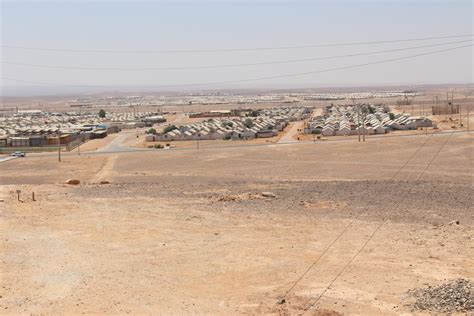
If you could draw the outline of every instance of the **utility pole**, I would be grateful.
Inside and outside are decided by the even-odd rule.
[[[57,144],[58,146],[58,162],[61,162],[61,153],[60,138],[60,129],[58,126],[58,134],[57,132],[58,138]]]
[[[364,111],[365,111],[365,104],[362,104],[361,107],[361,116],[362,134],[362,141],[365,142],[366,126],[365,121],[365,117],[366,115]]]
[[[469,135],[470,129],[470,103],[468,102],[466,102],[467,110],[467,115],[466,113],[467,121],[467,131]],[[468,97],[474,92],[474,90],[471,90],[469,93],[465,94],[463,92],[464,97],[464,101],[468,101]],[[461,105],[459,105],[459,110],[461,113]]]
[[[361,135],[360,130],[361,132],[360,116],[360,104],[358,104],[357,106],[357,110],[358,126],[358,140],[360,143],[361,139]]]
[[[438,115],[440,115],[440,111],[439,113],[440,110],[439,105],[439,96],[436,96],[436,106]]]
[[[454,114],[454,92],[451,92],[451,114]]]
[[[363,142],[365,142],[366,126],[365,122],[367,113],[366,114],[365,109],[364,107],[363,112],[364,116],[363,116],[362,120],[363,118]]]
[[[447,122],[447,115],[449,103],[449,92],[446,93],[447,98],[445,110],[445,119]]]
[[[197,134],[196,143],[196,147],[198,151],[199,149],[199,140],[200,134]]]
[[[460,128],[461,128],[463,124],[462,123],[462,103],[459,103],[458,107],[459,117],[459,122]]]
[[[79,135],[78,141],[79,139],[77,150],[78,148],[78,157],[80,154],[80,147],[82,140],[82,131]]]

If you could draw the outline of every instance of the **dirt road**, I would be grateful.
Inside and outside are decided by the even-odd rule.
[[[302,130],[304,127],[304,123],[303,121],[299,121],[297,122],[293,122],[289,127],[288,132],[287,130],[283,136],[282,136],[278,142],[279,143],[288,143],[295,142],[299,141],[295,138],[299,132],[298,130]]]

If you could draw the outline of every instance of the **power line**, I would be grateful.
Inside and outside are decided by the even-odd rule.
[[[327,291],[347,268],[359,255],[370,241],[372,240],[375,235],[383,226],[389,219],[385,219],[380,224],[372,233],[362,246],[356,253],[338,273],[335,278],[332,279],[330,283],[318,297],[308,307],[304,309],[304,314],[315,305],[324,295]],[[453,134],[452,131],[442,145],[434,155],[422,171],[412,183],[408,191],[409,194],[413,188],[418,180],[426,171],[445,146]]]
[[[285,293],[283,297],[285,298],[293,289],[304,277],[320,260],[335,243],[345,234],[355,221],[353,218],[349,223],[333,241],[329,243],[329,244],[324,250],[317,258],[304,272],[292,285]],[[394,180],[398,175],[407,165],[418,153],[425,145],[430,138],[431,138],[432,134],[426,138],[422,145],[417,148],[415,152],[405,161],[405,163],[400,166],[388,181],[390,182]]]
[[[295,77],[329,72],[363,67],[373,65],[388,63],[403,60],[445,52],[474,46],[471,44],[446,49],[411,55],[365,63],[345,66],[305,72],[289,74],[269,76],[265,77],[246,79],[211,82],[205,83],[183,84],[157,85],[153,86],[156,88],[168,88],[209,86],[215,85],[261,81],[275,79]],[[63,84],[51,83],[49,82],[33,81],[18,79],[10,77],[2,77],[2,79],[7,80],[32,84],[36,84],[60,86],[78,87],[101,88],[109,89],[114,87],[111,86],[95,85],[85,85]]]
[[[94,49],[77,49],[55,48],[30,47],[10,45],[0,45],[1,48],[26,50],[37,51],[57,52],[80,53],[115,53],[150,54],[157,53],[161,54],[170,53],[201,53],[224,52],[255,51],[285,50],[296,49],[318,48],[325,47],[334,47],[353,46],[368,45],[392,43],[397,43],[417,41],[426,41],[438,39],[458,38],[465,37],[472,37],[474,34],[466,34],[462,35],[455,35],[431,37],[404,39],[359,42],[325,44],[317,44],[294,46],[261,47],[245,48],[235,48],[213,49],[202,49],[172,50],[126,50]]]
[[[327,247],[324,250],[317,258],[300,276],[285,293],[282,298],[286,298],[287,296],[296,286],[307,274],[319,261],[326,253],[345,233],[352,225],[354,223],[354,219],[349,222],[349,223],[337,236],[333,241],[329,243]]]
[[[146,67],[142,68],[136,67],[131,68],[117,67],[102,67],[80,66],[69,66],[51,65],[24,63],[5,61],[1,61],[2,64],[33,67],[58,69],[75,70],[111,71],[150,71],[173,70],[187,70],[210,69],[223,68],[242,67],[266,65],[282,64],[306,62],[314,61],[335,59],[370,55],[411,50],[448,45],[468,42],[472,42],[473,38],[468,40],[465,40],[452,42],[410,47],[385,50],[381,50],[369,52],[359,53],[340,55],[319,57],[302,59],[296,59],[276,61],[251,63],[228,64],[218,65],[193,66],[185,67]]]

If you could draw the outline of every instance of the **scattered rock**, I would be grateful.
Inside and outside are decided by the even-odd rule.
[[[242,199],[238,196],[234,195],[225,195],[227,196],[220,197],[218,200],[218,201],[223,202],[231,202],[239,200],[240,200]]]
[[[0,199],[0,202],[4,202],[4,199]]]
[[[286,303],[286,299],[284,298],[282,298],[278,300],[277,303],[278,304],[280,305]]]
[[[459,279],[433,287],[429,286],[426,288],[411,289],[407,294],[415,299],[414,303],[412,304],[415,310],[437,312],[437,313],[468,312],[474,310],[474,283],[467,279]]]
[[[248,200],[262,199],[277,198],[276,194],[275,194],[271,192],[263,192],[259,194],[257,194],[248,192],[246,193],[235,195],[226,195],[219,198],[218,197],[218,201],[223,202],[236,202]]]
[[[458,220],[454,220],[450,222],[449,221],[448,225],[460,225],[460,221]]]
[[[223,202],[238,202],[247,200],[251,200],[255,199],[262,198],[262,196],[257,194],[253,194],[253,193],[248,192],[246,193],[235,195],[226,195],[219,198],[218,201]]]
[[[110,184],[110,181],[104,180],[103,180],[98,183],[102,185]]]
[[[271,192],[263,192],[261,193],[262,197],[271,198],[275,198],[277,197],[276,194],[275,194]]]
[[[80,184],[80,180],[74,179],[70,179],[66,180],[65,184],[72,185],[78,185]]]

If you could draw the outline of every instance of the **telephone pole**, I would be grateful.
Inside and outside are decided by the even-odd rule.
[[[439,96],[436,96],[436,106],[438,115],[440,115],[439,100]]]
[[[78,152],[78,157],[80,154],[80,146],[82,142],[83,138],[82,140],[83,135],[82,137],[82,131],[79,135],[78,140],[78,148],[77,146]]]
[[[366,123],[365,123],[367,112],[366,114],[365,109],[364,107],[363,112],[364,116],[363,116],[362,120],[363,118],[363,142],[365,142],[366,127]]]
[[[451,114],[454,114],[454,92],[451,92]]]
[[[458,106],[459,118],[459,122],[460,128],[461,128],[463,124],[462,123],[462,103],[459,103]]]
[[[57,132],[58,138],[57,136],[58,140],[57,142],[58,150],[58,162],[61,162],[61,153],[60,138],[60,129],[58,126],[58,134]]]
[[[445,110],[445,119],[447,122],[447,115],[449,104],[449,92],[446,93],[447,98]]]
[[[362,115],[363,113],[362,120],[362,128],[363,126],[362,133],[362,141],[365,142],[365,117],[366,119],[368,108],[367,110],[364,103],[364,107],[362,109]]]
[[[360,108],[360,104],[358,104],[358,140],[360,143],[361,139],[361,122],[360,117],[361,113]]]
[[[467,102],[466,107],[467,105],[467,131],[469,135],[470,129],[470,102]],[[474,91],[474,90],[472,90],[468,93],[463,93],[465,102],[466,101],[469,101],[468,98]],[[461,110],[461,106],[460,104],[460,108]]]

